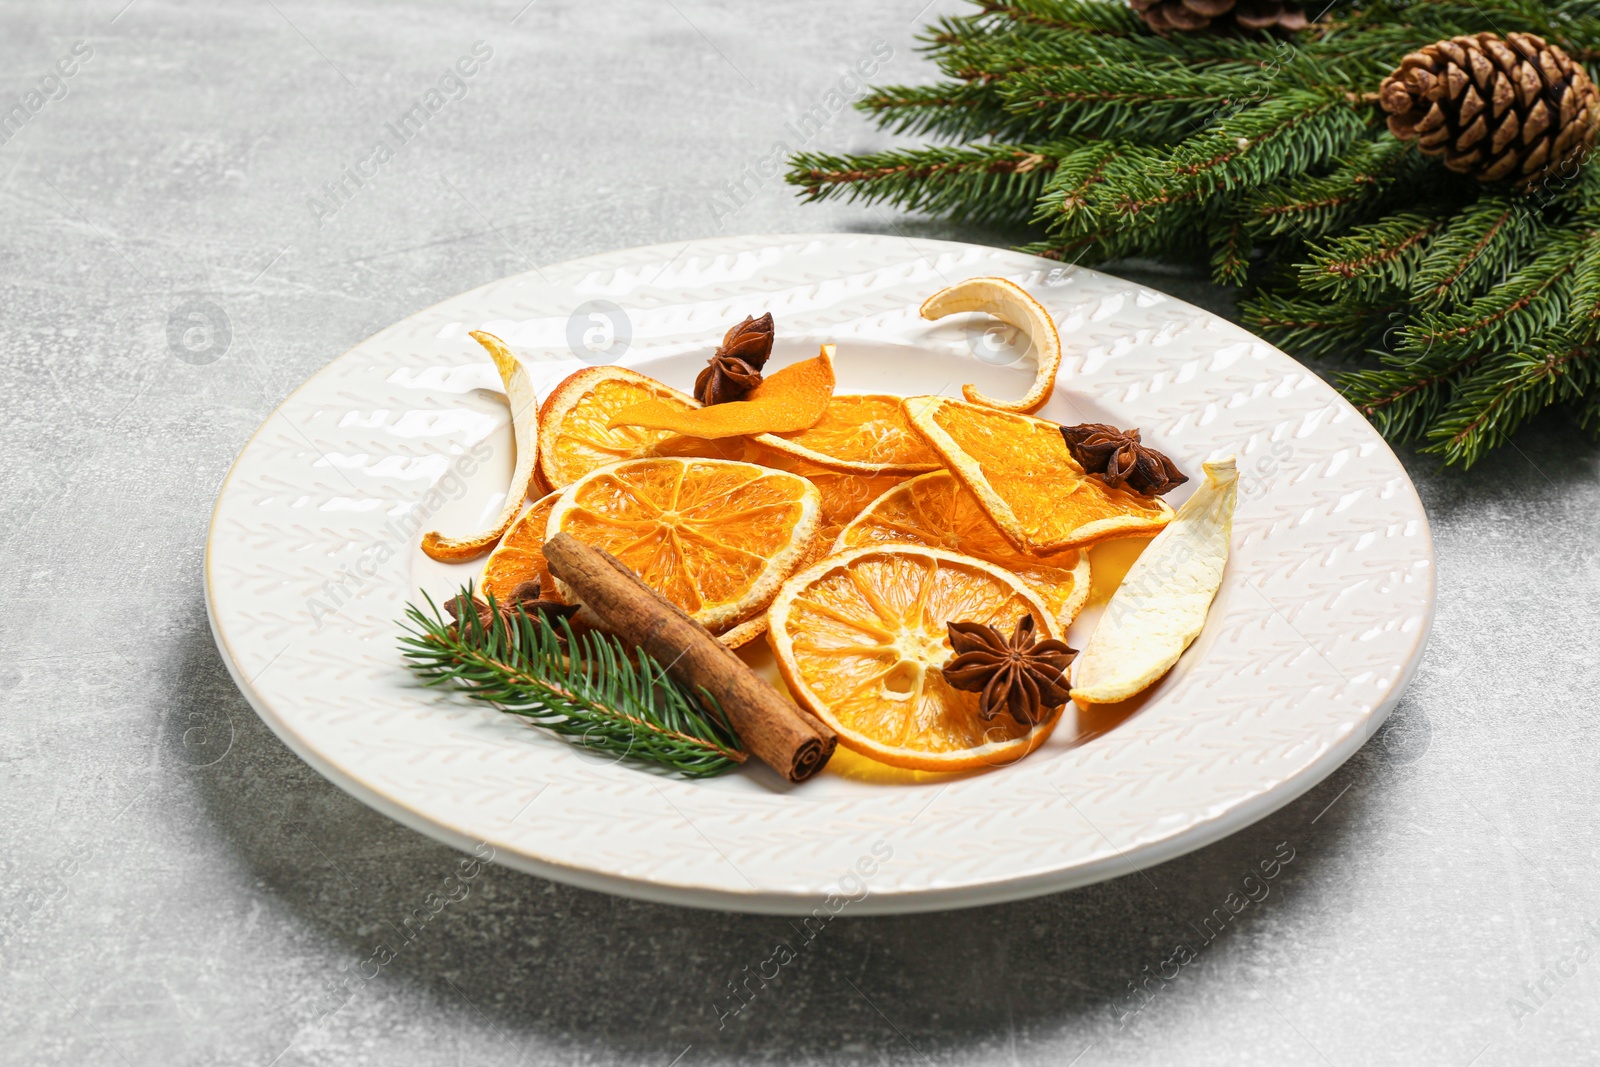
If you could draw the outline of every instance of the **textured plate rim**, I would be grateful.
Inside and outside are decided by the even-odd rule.
[[[824,894],[718,888],[690,881],[622,876],[529,853],[489,835],[468,834],[435,819],[427,811],[352,774],[300,732],[276,710],[239,666],[236,653],[220,619],[214,568],[218,521],[225,498],[249,452],[282,410],[311,388],[338,362],[399,326],[457,302],[536,273],[531,271],[490,282],[438,302],[374,333],[307,378],[272,411],[246,442],[220,486],[209,526],[204,563],[208,620],[227,669],[247,701],[285,744],[327,779],[381,813],[466,853],[486,843],[494,848],[496,863],[585,888],[664,904],[770,914],[804,914],[822,899]],[[1123,850],[1108,840],[1113,854],[1061,868],[955,886],[868,893],[847,910],[853,915],[910,913],[991,904],[1069,889],[1150,867],[1203,847],[1240,830],[1307,793],[1347,760],[1377,731],[1402,696],[1420,661],[1434,617],[1436,582],[1431,533],[1421,502],[1401,467],[1404,488],[1414,506],[1426,549],[1425,607],[1393,679],[1364,722],[1291,775],[1265,785],[1169,835]],[[624,254],[646,255],[753,242],[773,244],[873,240],[866,234],[778,234],[670,242],[587,256],[546,267],[551,270]],[[993,255],[1017,255],[985,246],[919,239],[913,245],[938,250],[970,249]],[[1167,296],[1173,305],[1203,319],[1223,321],[1211,313]],[[1398,468],[1400,462],[1370,426],[1367,432]],[[1290,357],[1272,348],[1276,357],[1310,374]],[[1356,410],[1330,390],[1337,403],[1354,415]]]

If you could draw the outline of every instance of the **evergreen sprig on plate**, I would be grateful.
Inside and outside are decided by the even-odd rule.
[[[410,667],[428,686],[453,685],[499,710],[525,718],[579,746],[622,758],[659,765],[686,777],[699,778],[721,774],[745,760],[743,748],[716,702],[704,693],[695,694],[669,676],[657,660],[600,631],[576,632],[565,617],[552,618],[519,605],[505,611],[491,598],[486,612],[463,611],[460,623],[453,623],[427,598],[428,611],[408,604],[401,650]],[[461,603],[472,603],[472,586],[466,586]]]
[[[1386,434],[1469,466],[1541,409],[1562,403],[1590,428],[1600,428],[1600,181],[1589,164],[1523,191],[1454,174],[1387,129],[1376,90],[1406,55],[1442,39],[1483,32],[1536,34],[1564,50],[1593,75],[1600,52],[1600,3],[1595,0],[1395,0],[1339,4],[1296,36],[1203,33],[1153,34],[1134,11],[1105,0],[981,0],[977,13],[929,26],[924,41],[943,78],[931,85],[875,88],[857,104],[883,127],[946,142],[863,155],[798,154],[787,177],[811,199],[845,198],[967,220],[1032,226],[1040,237],[1024,249],[1063,261],[1091,263],[1132,256],[1208,261],[1217,281],[1247,286],[1242,321],[1297,355],[1369,355],[1369,366],[1341,377],[1341,388]]]

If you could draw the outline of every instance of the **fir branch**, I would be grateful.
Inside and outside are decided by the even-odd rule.
[[[1251,71],[1176,68],[1164,69],[1142,66],[1089,64],[1023,72],[1000,83],[998,90],[1015,122],[1028,122],[1034,140],[1047,140],[1062,136],[1102,136],[1164,145],[1181,139],[1242,100],[1252,99],[1260,90]]]
[[[1047,224],[1049,239],[1029,247],[1034,253],[1068,261],[1094,262],[1131,255],[1171,255],[1185,258],[1206,249],[1205,233],[1226,208],[1222,201],[1207,203],[1198,190],[1174,196],[1159,188],[1149,188],[1149,174],[1163,172],[1167,156],[1161,150],[1139,145],[1122,145],[1115,151],[1094,156],[1085,148],[1082,158],[1093,165],[1071,195],[1058,194],[1056,183],[1047,189],[1040,216]],[[1142,198],[1130,199],[1137,189]]]
[[[1455,378],[1479,360],[1480,355],[1472,355],[1431,373],[1414,369],[1391,367],[1358,370],[1339,376],[1338,385],[1345,397],[1389,439],[1402,442],[1417,440],[1424,436],[1441,411],[1449,395],[1449,389]]]
[[[1209,240],[1212,250],[1211,265],[1213,278],[1220,284],[1243,285],[1246,281],[1250,264],[1251,245],[1243,223],[1236,213],[1219,220],[1211,229]]]
[[[1550,358],[1548,350],[1534,343],[1534,337],[1554,330],[1563,320],[1575,265],[1595,248],[1595,234],[1573,229],[1546,243],[1547,249],[1486,295],[1448,313],[1421,313],[1400,329],[1397,350],[1380,354],[1385,367],[1342,376],[1340,389],[1387,436],[1400,441],[1431,439],[1428,450],[1444,453],[1449,462],[1473,463],[1499,434],[1554,400],[1531,404],[1545,375],[1537,368]],[[1506,393],[1500,400],[1483,375],[1497,376]]]
[[[1565,333],[1573,341],[1586,344],[1600,341],[1600,242],[1587,241],[1574,264]],[[1581,226],[1594,226],[1600,223],[1592,211],[1579,216],[1572,224]]]
[[[953,20],[944,22],[931,40],[930,51],[942,71],[955,78],[991,81],[1006,73],[1057,66],[1131,66],[1168,70],[1186,68],[1208,72],[1225,71],[1240,77],[1262,78],[1263,72],[1270,76],[1296,55],[1292,45],[1283,40],[1222,37],[1218,35],[1198,34],[1111,36],[1078,32],[1039,31],[1031,28],[1020,31]]]
[[[1312,249],[1309,259],[1300,266],[1298,282],[1304,291],[1343,301],[1372,302],[1406,290],[1416,267],[1422,258],[1428,240],[1444,223],[1440,218],[1421,214],[1401,213],[1355,229]]]
[[[1419,178],[1424,166],[1414,143],[1401,141],[1384,131],[1376,141],[1357,143],[1330,173],[1297,175],[1250,193],[1242,212],[1248,231],[1255,237],[1274,238],[1289,235],[1312,240],[1367,217],[1403,180]]]
[[[1169,163],[1171,179],[1177,191],[1198,189],[1210,192],[1258,186],[1289,172],[1302,172],[1328,162],[1350,148],[1363,135],[1372,119],[1369,109],[1355,108],[1342,90],[1295,90],[1216,122],[1201,135],[1187,140],[1173,151]]]
[[[1057,159],[1055,170],[1047,182],[1037,207],[1036,220],[1047,220],[1054,214],[1068,215],[1087,206],[1089,191],[1104,180],[1105,173],[1112,160],[1125,148],[1113,140],[1086,143]]]
[[[1163,254],[1203,242],[1193,227],[1208,228],[1215,219],[1234,213],[1234,203],[1227,195],[1247,183],[1264,180],[1272,170],[1305,163],[1308,156],[1330,151],[1335,140],[1359,134],[1365,121],[1352,114],[1344,98],[1293,93],[1288,99],[1254,108],[1219,125],[1239,135],[1221,143],[1214,129],[1169,151],[1129,144],[1106,161],[1098,181],[1086,188],[1082,203],[1062,201],[1054,217],[1046,215],[1051,236],[1048,249],[1069,259],[1076,249],[1092,243],[1095,259],[1138,254]]]
[[[880,127],[897,134],[923,134],[955,140],[967,140],[984,137],[1021,140],[1031,140],[1031,124],[1022,121],[1004,108],[997,94],[984,84],[959,81],[948,81],[922,86],[895,86],[876,88],[854,103],[853,107],[869,114]]]
[[[1584,165],[1551,175],[1523,196],[1455,174],[1388,133],[1373,99],[1379,82],[1408,54],[1431,41],[1489,30],[1534,32],[1600,71],[1600,0],[1352,0],[1293,37],[1206,33],[1152,34],[1125,5],[1094,0],[979,0],[977,14],[938,21],[923,39],[947,78],[936,85],[878,90],[859,105],[889,128],[957,139],[959,145],[854,156],[800,155],[789,178],[812,199],[845,197],[970,220],[1017,222],[1028,216],[1044,233],[1025,250],[1065,261],[1096,262],[1128,256],[1210,260],[1218,280],[1258,288],[1241,304],[1243,320],[1298,356],[1347,356],[1369,349],[1377,364],[1340,378],[1340,388],[1391,438],[1423,440],[1450,462],[1470,463],[1526,419],[1554,403],[1572,403],[1586,424],[1600,428],[1600,384],[1588,353],[1600,340],[1600,166]]]
[[[1422,450],[1443,455],[1447,462],[1471,466],[1490,447],[1505,440],[1534,414],[1560,401],[1577,399],[1595,387],[1599,376],[1591,347],[1578,347],[1517,351],[1488,357],[1456,386],[1449,403],[1427,432],[1428,446]]]
[[[1312,356],[1331,356],[1363,347],[1383,328],[1396,308],[1392,306],[1367,306],[1333,303],[1287,296],[1272,292],[1263,292],[1243,302],[1240,309],[1241,321],[1281,347]]]
[[[428,611],[407,604],[402,653],[411,669],[429,686],[457,685],[469,696],[549,730],[578,746],[624,758],[660,765],[688,778],[706,777],[722,773],[746,759],[744,752],[721,710],[706,693],[695,694],[678,683],[651,657],[598,630],[577,635],[564,617],[555,627],[546,616],[519,606],[506,617],[491,596],[488,626],[470,611],[454,626],[428,598]],[[461,594],[471,601],[470,583]]]
[[[1486,294],[1450,311],[1440,312],[1422,310],[1402,332],[1401,348],[1404,360],[1433,352],[1448,359],[1460,353],[1530,346],[1536,335],[1560,324],[1571,287],[1571,273],[1596,235],[1567,231],[1545,244],[1545,250]]]
[[[995,16],[1025,25],[1082,33],[1132,35],[1150,33],[1137,14],[1122,4],[1111,4],[1095,0],[977,0],[984,15]]]
[[[971,147],[933,147],[909,150],[893,150],[864,156],[844,157],[808,152],[793,156],[786,181],[800,187],[808,200],[843,199],[849,202],[888,203],[907,210],[939,215],[960,213],[964,219],[983,222],[1026,222],[1063,156],[1071,156],[1072,145],[1062,144],[1035,147],[996,144]]]
[[[1412,279],[1412,298],[1428,308],[1464,302],[1496,279],[1536,243],[1542,228],[1538,211],[1522,197],[1487,195],[1450,221],[1448,227],[1430,244]]]

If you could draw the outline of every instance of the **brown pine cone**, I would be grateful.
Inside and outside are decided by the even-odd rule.
[[[1551,171],[1563,171],[1586,155],[1593,143],[1600,114],[1600,94],[1583,68],[1557,47],[1534,35],[1484,33],[1437,42],[1405,57],[1397,70],[1382,82],[1378,95],[1392,133],[1403,140],[1416,139],[1422,152],[1442,156],[1446,168],[1485,181],[1512,180],[1527,188]]]
[[[1156,33],[1165,35],[1175,31],[1192,32],[1210,29],[1215,32],[1237,29],[1252,31],[1275,29],[1293,32],[1307,26],[1306,16],[1298,6],[1278,0],[1128,0],[1129,4]]]

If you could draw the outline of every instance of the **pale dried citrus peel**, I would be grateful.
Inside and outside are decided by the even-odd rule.
[[[1128,699],[1154,683],[1170,669],[1203,628],[1209,608],[1219,588],[1228,556],[1237,490],[1237,473],[1233,457],[1203,464],[1206,480],[1178,511],[1173,521],[1146,547],[1111,598],[1084,651],[1074,665],[1072,698],[1081,704],[1112,703]]]
[[[1058,333],[1050,314],[1022,288],[1009,280],[995,277],[979,277],[960,282],[936,293],[923,304],[920,313],[924,319],[936,320],[952,314],[971,312],[987,313],[1020,330],[1027,338],[1037,364],[1035,380],[1025,394],[1016,401],[997,400],[980,392],[971,384],[963,385],[963,396],[970,402],[1015,412],[1031,413],[1043,405],[1052,393],[1061,362],[1061,347]]]
[[[472,331],[470,335],[488,351],[502,379],[510,409],[516,461],[503,509],[495,524],[484,532],[465,538],[450,538],[434,530],[424,534],[421,546],[424,553],[437,561],[450,563],[468,560],[480,555],[495,545],[517,517],[533,483],[538,455],[538,403],[531,379],[510,350],[498,337],[483,331]]]
[[[809,428],[821,420],[836,386],[832,362],[834,345],[823,345],[818,356],[781,369],[766,377],[744,400],[687,409],[652,399],[633,404],[612,416],[607,428],[629,426],[668,431],[703,439],[716,439],[757,434],[795,432]]]

